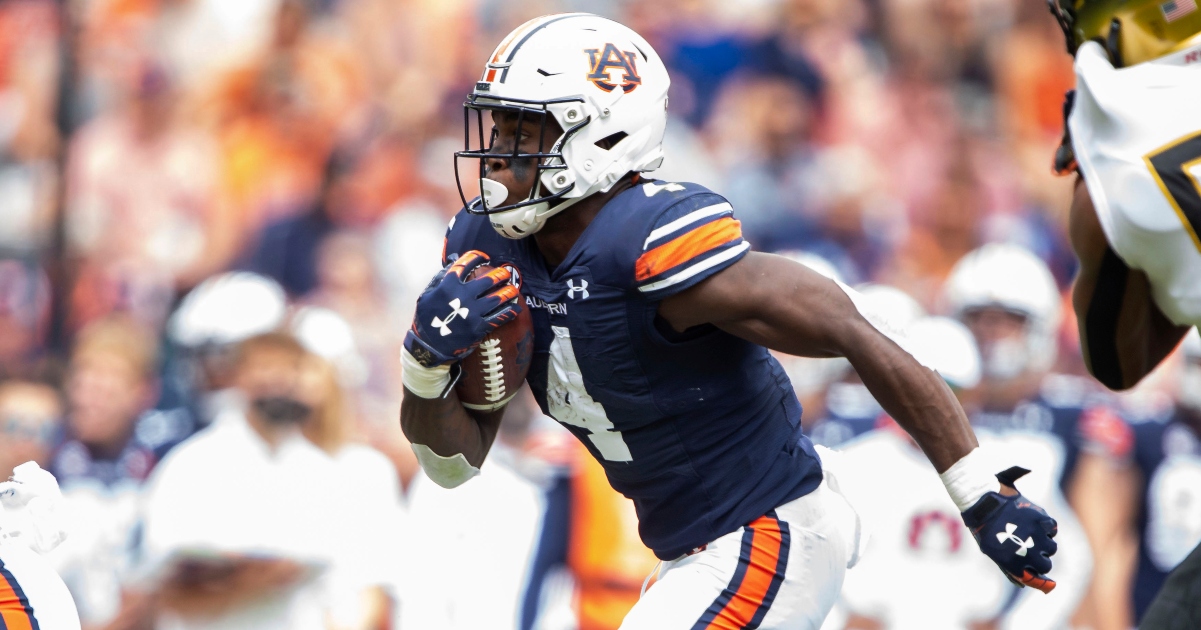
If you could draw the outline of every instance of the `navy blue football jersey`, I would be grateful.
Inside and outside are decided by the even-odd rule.
[[[893,422],[863,384],[842,382],[832,384],[826,391],[826,413],[809,428],[807,435],[813,443],[829,448],[836,449],[840,448],[850,441]]]
[[[1143,500],[1138,513],[1139,552],[1133,590],[1133,601],[1136,620],[1140,620],[1162,587],[1168,575],[1201,541],[1201,438],[1177,413],[1130,424],[1133,440],[1132,458],[1143,482]]]
[[[691,287],[737,262],[749,250],[727,200],[699,185],[644,180],[615,196],[603,207],[557,268],[549,268],[532,238],[509,240],[496,233],[486,217],[460,212],[448,229],[445,263],[470,250],[484,251],[495,264],[510,263],[522,274],[523,296],[534,317],[535,354],[527,380],[543,412],[565,425],[603,465],[612,486],[635,503],[642,541],[661,559],[673,559],[734,530],[782,504],[815,490],[822,478],[820,463],[811,443],[801,434],[801,406],[783,369],[767,349],[705,324],[678,334],[656,315],[659,301]]]

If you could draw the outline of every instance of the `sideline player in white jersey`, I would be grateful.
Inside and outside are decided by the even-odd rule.
[[[1060,490],[1057,471],[1063,467],[1063,453],[1054,437],[1042,430],[992,430],[975,426],[983,453],[996,462],[1016,462],[1032,470],[1025,493],[1060,516],[1057,561],[1061,586],[1047,597],[1031,597],[1029,591],[1019,593],[970,547],[970,534],[956,515],[956,510],[912,440],[891,422],[844,445],[844,468],[858,472],[844,480],[848,495],[864,506],[864,525],[871,534],[862,562],[847,574],[840,601],[849,618],[845,627],[896,630],[936,628],[948,630],[982,626],[1028,630],[1064,627],[1085,593],[1092,563],[1088,540]],[[982,364],[973,335],[963,324],[945,317],[925,317],[911,324],[902,345],[917,359],[940,374],[968,407],[972,406],[972,390],[981,382]],[[919,581],[896,579],[895,567],[904,566],[913,574],[943,575],[939,590],[931,590]],[[866,471],[888,471],[888,475],[866,475]]]
[[[1094,376],[1111,389],[1127,389],[1140,381],[1176,347],[1190,328],[1201,324],[1201,111],[1201,11],[1195,0],[1047,0],[1052,12],[1063,28],[1069,53],[1074,54],[1078,86],[1065,105],[1068,126],[1054,165],[1059,173],[1079,172],[1070,217],[1070,237],[1081,265],[1073,296],[1086,364]],[[1201,545],[1176,570],[1145,617],[1144,628],[1201,627]]]
[[[56,514],[61,495],[55,478],[32,461],[15,468],[11,480],[0,483],[0,628],[7,630],[80,630],[80,622],[74,602],[64,582],[40,554],[49,552],[61,542],[64,536]]]

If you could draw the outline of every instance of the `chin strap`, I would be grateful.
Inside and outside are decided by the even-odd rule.
[[[1063,7],[1058,0],[1047,0],[1048,7],[1052,15],[1054,16],[1065,36],[1066,49],[1069,54],[1074,56],[1077,48],[1074,42],[1073,26],[1075,19],[1074,12],[1070,9]]]
[[[1062,108],[1063,114],[1063,134],[1060,143],[1055,152],[1051,171],[1058,176],[1066,176],[1076,173],[1078,166],[1072,143],[1068,121],[1074,106],[1076,90],[1066,92]]]
[[[1122,27],[1120,20],[1115,17],[1111,22],[1109,31],[1104,44],[1112,65],[1116,68],[1120,68],[1124,66],[1124,62],[1121,50],[1120,42]]]

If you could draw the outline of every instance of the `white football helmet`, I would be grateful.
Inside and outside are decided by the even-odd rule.
[[[366,382],[368,366],[358,351],[353,330],[349,322],[335,311],[323,307],[313,306],[305,306],[293,313],[289,325],[290,331],[307,351],[329,362],[337,371],[342,385],[351,388],[362,386]]]
[[[592,14],[572,13],[542,16],[528,21],[509,34],[493,52],[465,105],[465,150],[455,153],[455,172],[464,205],[469,212],[488,215],[493,227],[504,237],[519,239],[538,231],[548,218],[592,194],[607,191],[627,173],[652,171],[662,164],[669,79],[665,65],[644,38],[619,23]],[[547,153],[492,152],[484,136],[484,111],[507,111],[517,113],[519,126],[524,119],[541,122],[544,136],[549,114],[564,131]],[[509,193],[502,183],[483,177],[486,158],[537,160],[537,179],[527,199],[502,206]],[[461,157],[480,160],[480,197],[469,202],[463,193],[458,164]],[[473,114],[479,138],[472,139]]]
[[[1018,245],[994,243],[986,245],[969,253],[955,265],[944,287],[943,295],[949,314],[962,321],[967,313],[976,309],[991,307],[1003,309],[1026,318],[1024,343],[1020,346],[981,348],[985,376],[1003,379],[1015,377],[1028,371],[1044,371],[1050,369],[1057,355],[1056,334],[1061,318],[1060,294],[1053,276],[1045,263],[1030,251]]]
[[[278,329],[283,322],[287,311],[287,300],[284,290],[271,278],[248,272],[230,272],[208,278],[186,296],[168,323],[167,329],[170,340],[180,346],[192,348],[233,345],[255,335]]]
[[[944,317],[922,317],[909,326],[908,335],[903,346],[912,356],[926,367],[938,372],[948,384],[961,389],[971,389],[979,383],[981,375],[981,361],[976,342],[970,331],[959,321]]]

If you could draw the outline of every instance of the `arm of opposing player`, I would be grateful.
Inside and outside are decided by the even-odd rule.
[[[1173,324],[1153,302],[1147,275],[1127,266],[1109,245],[1083,178],[1077,180],[1070,214],[1070,241],[1079,261],[1079,270],[1073,289],[1073,299],[1085,362],[1091,374],[1112,390],[1121,390],[1131,388],[1158,365],[1178,344],[1190,328]]]
[[[800,356],[823,357],[846,356],[880,404],[911,434],[941,474],[978,446],[965,415],[941,376],[923,366],[866,320],[847,293],[832,281],[798,263],[770,254],[750,253],[735,264],[690,289],[662,300],[658,314],[679,331],[708,322],[730,333],[772,349]]]
[[[1090,589],[1091,597],[1086,600],[1082,621],[1099,630],[1122,630],[1135,626],[1129,595],[1132,584],[1138,545],[1137,526],[1138,506],[1141,499],[1139,487],[1139,473],[1129,454],[1134,440],[1130,427],[1117,418],[1100,418],[1109,427],[1099,426],[1096,417],[1084,417],[1081,424],[1086,443],[1073,475],[1068,497],[1092,546],[1094,565]]]

